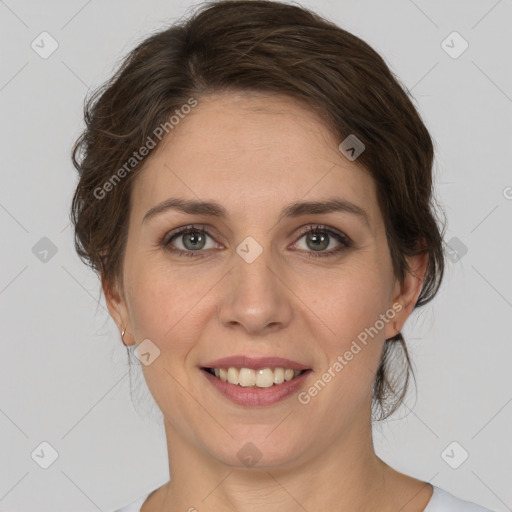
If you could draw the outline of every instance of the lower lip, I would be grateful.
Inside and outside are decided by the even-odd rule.
[[[249,387],[244,387],[223,381],[206,371],[207,370],[200,370],[212,385],[224,396],[236,404],[249,407],[260,407],[269,406],[281,401],[298,391],[303,384],[305,379],[311,371],[309,370],[305,371],[297,377],[289,381],[286,381],[281,384],[272,386],[267,388]]]

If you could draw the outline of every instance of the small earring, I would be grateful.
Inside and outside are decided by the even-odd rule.
[[[124,328],[121,334],[121,338],[122,342],[125,346],[127,346],[124,340],[124,335],[126,331]]]

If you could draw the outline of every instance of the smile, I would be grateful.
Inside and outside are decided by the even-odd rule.
[[[241,354],[214,360],[206,361],[199,366],[201,373],[220,396],[240,406],[251,407],[266,407],[275,405],[297,393],[305,386],[306,380],[312,372],[311,365],[281,357],[271,356],[250,356]]]
[[[304,370],[294,370],[290,368],[284,368],[278,367],[273,369],[268,367],[259,369],[230,367],[228,368],[205,368],[206,371],[225,382],[243,387],[248,387],[267,388],[281,385],[285,382],[291,381],[302,374]]]

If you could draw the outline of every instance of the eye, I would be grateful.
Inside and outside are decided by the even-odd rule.
[[[164,249],[180,256],[197,257],[201,257],[205,256],[203,249],[212,249],[216,247],[213,237],[203,229],[192,225],[190,226],[185,226],[165,235],[160,244]],[[298,245],[299,241],[304,237],[306,241],[306,246],[304,250],[308,257],[321,257],[334,256],[352,246],[351,240],[345,235],[339,232],[321,225],[310,225],[303,230],[297,242],[295,242],[294,247]],[[340,244],[336,248],[326,251],[334,240]],[[209,238],[213,241],[208,247],[207,240]],[[178,247],[173,244],[177,243]]]
[[[208,237],[209,238],[213,239],[209,233],[202,229],[194,226],[186,226],[165,236],[161,243],[165,249],[173,253],[192,257],[203,256],[203,255],[197,253],[206,248],[207,249],[215,248],[215,243],[214,243],[208,247],[206,243]],[[176,239],[178,242],[178,248],[174,247],[173,243]],[[180,244],[183,248],[179,248]]]
[[[299,239],[305,238],[307,255],[309,257],[323,257],[334,256],[352,246],[351,240],[345,235],[321,225],[319,226],[308,226]],[[336,248],[326,251],[325,250],[330,246],[332,241],[337,241],[340,245]],[[295,245],[299,244],[297,241]]]

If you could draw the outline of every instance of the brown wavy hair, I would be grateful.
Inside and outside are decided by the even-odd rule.
[[[410,270],[405,257],[424,253],[428,254],[428,264],[415,309],[432,300],[440,286],[444,270],[443,235],[438,224],[432,174],[434,151],[433,140],[413,104],[411,94],[399,81],[379,54],[361,39],[304,7],[267,0],[221,0],[201,4],[195,12],[176,23],[145,38],[124,59],[115,74],[84,101],[85,129],[73,146],[72,161],[79,173],[79,180],[72,201],[71,218],[75,231],[75,248],[81,259],[96,271],[108,286],[121,279],[122,263],[126,243],[132,182],[144,166],[145,156],[127,172],[125,163],[153,136],[156,130],[192,99],[227,91],[260,91],[286,94],[318,113],[339,141],[354,133],[366,146],[356,161],[374,178],[395,275],[401,282]],[[400,333],[386,341],[374,383],[372,408],[378,419],[384,419],[396,410],[405,397],[412,368],[404,338]],[[120,177],[105,193],[105,185],[117,172]],[[400,365],[395,364],[397,354],[404,359]],[[124,164],[126,173],[119,171]]]

